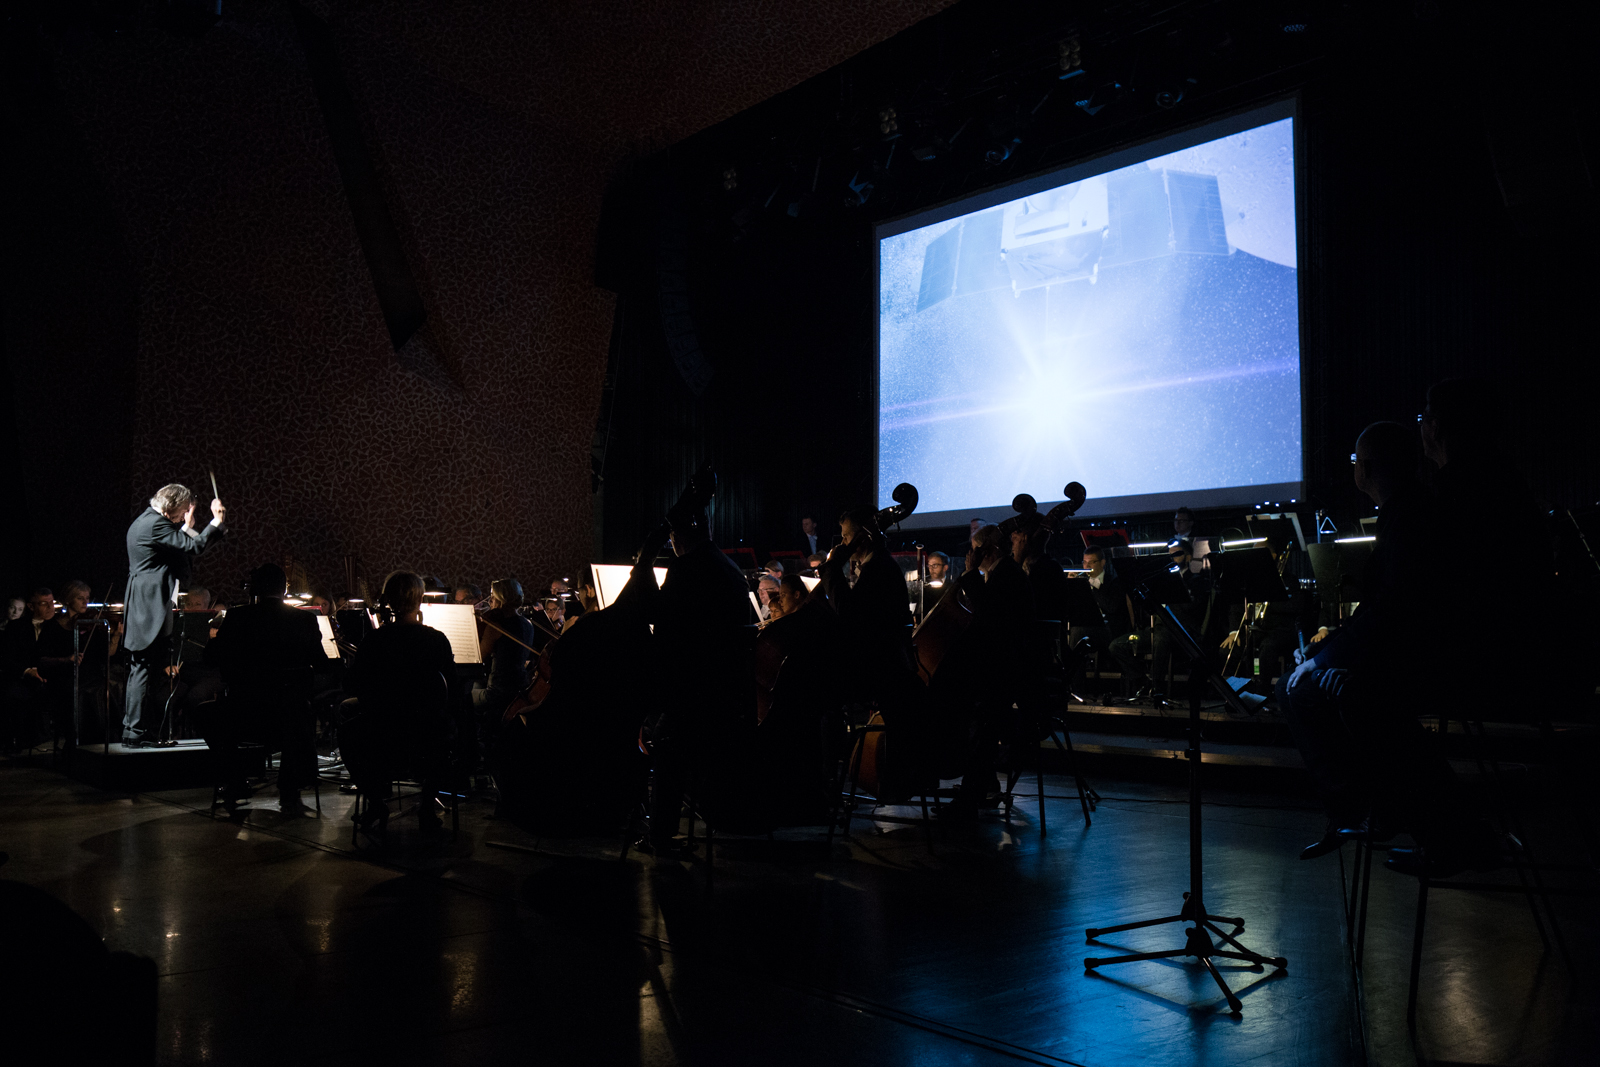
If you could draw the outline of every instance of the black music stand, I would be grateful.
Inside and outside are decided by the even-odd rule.
[[[1201,687],[1194,680],[1203,673],[1221,697],[1238,711],[1246,711],[1238,697],[1217,668],[1214,661],[1177,618],[1168,603],[1160,602],[1170,594],[1170,584],[1158,577],[1141,585],[1135,592],[1162,617],[1173,638],[1191,661],[1190,709],[1187,757],[1190,766],[1189,885],[1178,914],[1086,930],[1086,943],[1093,944],[1101,935],[1172,923],[1194,923],[1185,930],[1185,943],[1181,948],[1103,958],[1085,957],[1084,966],[1088,972],[1107,965],[1192,955],[1211,974],[1234,1014],[1242,1011],[1242,1005],[1213,962],[1214,957],[1242,960],[1258,967],[1268,965],[1286,969],[1286,958],[1265,956],[1248,949],[1236,939],[1246,926],[1244,918],[1216,916],[1207,911],[1203,898],[1201,796]],[[1213,934],[1229,948],[1219,948],[1213,940]],[[1229,924],[1235,929],[1225,932],[1217,923]],[[1182,588],[1181,579],[1174,573],[1170,576]]]
[[[1258,548],[1211,554],[1208,558],[1217,574],[1216,583],[1223,604],[1236,603],[1241,600],[1246,604],[1245,620],[1249,619],[1249,605],[1289,599],[1290,594],[1278,572],[1277,565],[1268,549]],[[1224,669],[1232,653],[1224,659]],[[1244,619],[1238,629],[1244,630]]]
[[[1315,542],[1308,546],[1308,554],[1317,585],[1318,597],[1325,603],[1334,603],[1340,605],[1341,618],[1344,604],[1361,600],[1360,577],[1367,559],[1371,554],[1373,542]]]

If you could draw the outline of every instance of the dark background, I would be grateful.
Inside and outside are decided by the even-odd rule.
[[[797,549],[799,517],[869,503],[873,466],[873,223],[1293,92],[1300,93],[1301,267],[1310,495],[1345,524],[1368,512],[1348,483],[1351,440],[1373,418],[1414,419],[1428,382],[1450,374],[1487,373],[1503,386],[1513,464],[1550,506],[1582,506],[1599,497],[1588,391],[1595,227],[1589,7],[1570,3],[1487,15],[1438,4],[1017,2],[468,4],[226,1],[220,21],[196,15],[203,6],[152,0],[13,12],[5,24],[7,191],[0,433],[8,517],[0,550],[4,587],[121,580],[125,523],[157,486],[174,478],[198,487],[214,467],[234,515],[235,537],[202,563],[200,580],[227,588],[260,559],[295,557],[324,588],[338,585],[347,553],[371,576],[404,564],[457,581],[513,573],[530,582],[630,553],[702,457],[716,457],[724,477],[714,521],[721,542]],[[1486,485],[1483,513],[1461,518],[1492,549],[1495,487]],[[1061,80],[1061,42],[1073,40],[1084,73]],[[1002,442],[974,443],[975,478]]]

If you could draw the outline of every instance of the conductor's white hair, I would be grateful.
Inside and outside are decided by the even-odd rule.
[[[194,493],[185,486],[176,483],[162,486],[149,501],[149,506],[163,515],[168,515],[171,511],[184,509],[196,499]]]

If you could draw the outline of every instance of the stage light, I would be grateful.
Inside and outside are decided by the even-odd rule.
[[[899,129],[896,110],[892,107],[886,107],[878,113],[880,131],[886,140],[894,139],[899,136]]]
[[[1166,541],[1159,542],[1137,543],[1126,546],[1131,549],[1139,549],[1165,547],[1167,543]]]
[[[1063,80],[1079,75],[1083,73],[1081,62],[1081,43],[1078,35],[1074,34],[1058,41],[1058,55],[1061,72],[1058,77]]]
[[[1256,544],[1265,542],[1267,539],[1263,537],[1229,541],[1225,541],[1221,543],[1221,547],[1226,548]]]
[[[1335,544],[1373,542],[1377,540],[1376,536],[1371,535],[1361,536],[1335,539]]]
[[[734,190],[738,187],[738,176],[736,168],[730,167],[724,170],[722,174],[722,186],[724,190],[730,192]]]

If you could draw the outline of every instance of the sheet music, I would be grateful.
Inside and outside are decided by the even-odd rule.
[[[323,652],[328,658],[336,660],[341,658],[332,627],[332,620],[326,616],[319,613],[316,617],[322,641]]]
[[[631,577],[632,567],[627,565],[613,564],[593,564],[596,597],[602,609],[610,606],[617,598]],[[665,567],[652,567],[658,584],[663,583],[667,572]]]
[[[815,590],[821,583],[821,579],[816,577],[812,577],[804,575],[800,575],[801,580],[809,592]]]
[[[424,602],[421,606],[421,611],[423,623],[443,633],[449,638],[456,664],[477,664],[482,662],[481,652],[478,640],[476,618],[473,606],[469,604],[437,604]]]

